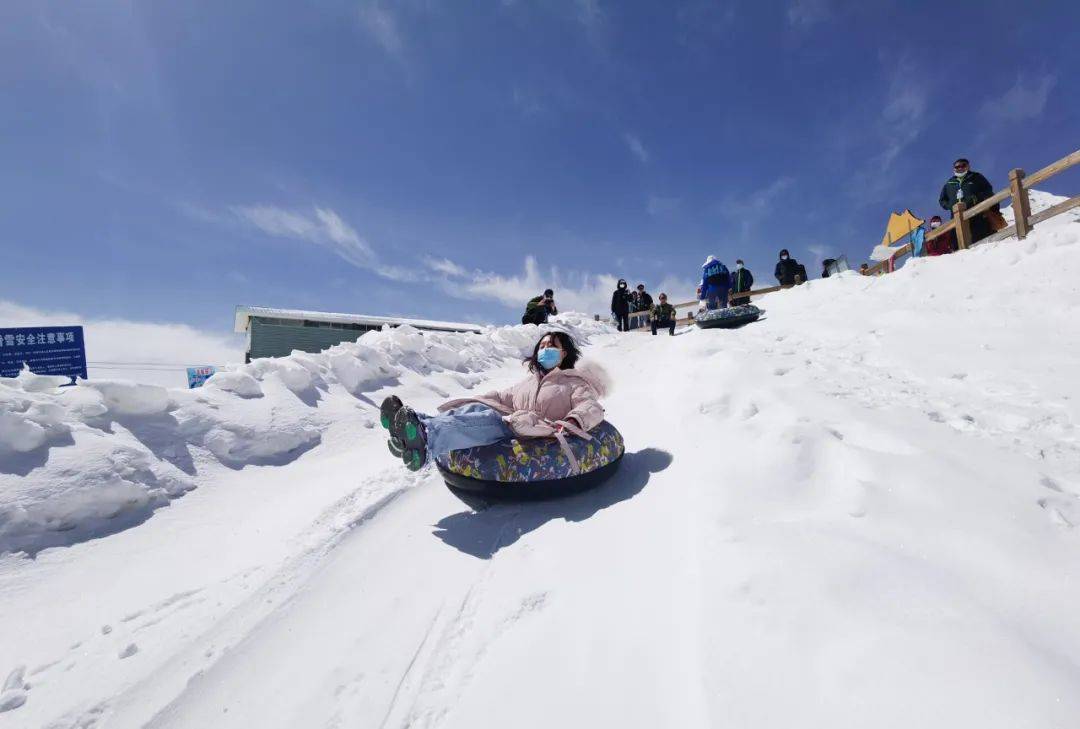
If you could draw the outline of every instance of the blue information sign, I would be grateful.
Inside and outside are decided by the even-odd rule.
[[[187,367],[188,385],[189,389],[201,387],[205,382],[210,377],[216,372],[216,367],[212,366],[200,366],[196,367]]]
[[[0,328],[0,377],[16,377],[25,364],[33,373],[41,375],[57,375],[87,378],[87,369],[83,331],[81,326],[55,327]]]

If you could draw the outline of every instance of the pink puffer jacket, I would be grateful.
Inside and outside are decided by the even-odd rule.
[[[604,409],[598,400],[610,392],[610,380],[606,372],[596,364],[579,362],[574,369],[557,369],[543,375],[535,373],[508,390],[490,392],[482,396],[452,400],[438,407],[441,412],[472,403],[484,404],[503,414],[504,419],[516,435],[523,437],[549,437],[555,435],[557,425],[561,424],[567,430],[582,438],[591,439],[587,432],[604,420]]]

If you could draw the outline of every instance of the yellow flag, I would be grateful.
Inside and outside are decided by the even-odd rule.
[[[903,213],[892,213],[888,222],[886,232],[880,244],[884,246],[896,245],[900,243],[905,242],[905,238],[914,230],[923,224],[924,220],[918,218],[909,210],[905,209]]]

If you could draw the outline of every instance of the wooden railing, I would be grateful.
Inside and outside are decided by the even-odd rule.
[[[1011,185],[968,209],[962,201],[953,206],[953,219],[948,223],[926,234],[923,245],[952,231],[956,234],[958,248],[967,249],[976,244],[1001,240],[1015,235],[1019,239],[1024,239],[1035,225],[1080,205],[1080,196],[1076,196],[1035,215],[1031,215],[1029,191],[1038,184],[1080,163],[1080,149],[1028,176],[1021,168],[1013,169],[1009,176]],[[972,241],[970,220],[1011,197],[1015,223],[979,241]],[[889,267],[889,261],[882,261],[869,268],[866,273],[873,276]],[[913,252],[912,244],[908,242],[894,253],[893,260]]]

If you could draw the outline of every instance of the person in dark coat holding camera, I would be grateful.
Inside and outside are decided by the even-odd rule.
[[[522,318],[522,324],[534,324],[539,325],[547,322],[549,316],[558,314],[558,311],[554,301],[553,290],[549,288],[540,296],[535,297],[528,302],[527,301],[526,310]]]

